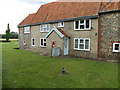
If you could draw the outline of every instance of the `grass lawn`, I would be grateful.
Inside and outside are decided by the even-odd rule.
[[[2,57],[3,67],[2,72],[3,70],[3,88],[118,88],[118,64],[114,63],[101,62],[95,61],[86,60],[78,59],[74,59],[52,58],[45,56],[41,56],[37,54],[39,53],[22,50],[17,50],[12,48],[18,48],[17,42],[12,42],[10,43],[2,43],[3,47],[2,51],[3,55]],[[68,73],[64,75],[61,74],[61,68],[63,68],[64,67],[67,71]]]

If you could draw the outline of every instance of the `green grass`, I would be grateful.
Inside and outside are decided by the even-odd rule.
[[[3,74],[3,88],[117,88],[118,86],[118,64],[112,63],[102,62],[86,60],[78,59],[70,59],[56,58],[52,58],[45,56],[41,56],[37,54],[39,53],[22,50],[18,50],[12,49],[18,47],[17,42],[12,42],[10,43],[3,43],[3,51],[2,49],[3,57],[2,56],[3,64],[3,70],[2,68]],[[62,75],[60,72],[63,67],[67,70],[68,74]]]

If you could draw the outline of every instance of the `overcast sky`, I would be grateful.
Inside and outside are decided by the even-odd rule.
[[[34,13],[38,10],[41,5],[47,3],[55,1],[58,1],[56,0],[1,0],[0,5],[0,34],[6,33],[5,32],[7,28],[7,25],[9,22],[10,26],[10,30],[15,32],[19,32],[18,31],[17,25],[29,15],[29,14]],[[120,1],[118,0],[104,0],[107,1]],[[75,1],[73,0],[60,0],[63,1]],[[93,0],[83,0],[86,1],[95,1]],[[83,1],[81,0],[74,0],[77,1]],[[100,0],[94,0],[97,1],[102,1]]]
[[[17,25],[27,16],[32,13],[35,13],[39,8],[42,4],[48,3],[53,1],[57,1],[55,0],[1,0],[0,5],[0,34],[6,33],[5,32],[7,28],[7,25],[9,22],[10,26],[10,30],[15,32],[19,32],[18,31]]]

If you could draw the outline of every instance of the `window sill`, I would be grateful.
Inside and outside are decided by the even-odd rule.
[[[88,50],[76,49],[74,47],[74,50],[81,51],[90,51],[88,48]]]
[[[24,34],[29,34],[31,32],[24,32]]]
[[[42,48],[46,48],[46,46],[39,46]]]
[[[64,26],[63,26],[59,26],[57,27],[64,28]]]
[[[120,53],[120,51],[113,51],[113,53]]]
[[[44,31],[46,32],[43,31],[39,31],[42,33],[48,33],[50,31]]]
[[[88,31],[86,30],[90,31],[92,29],[74,29],[74,31]]]

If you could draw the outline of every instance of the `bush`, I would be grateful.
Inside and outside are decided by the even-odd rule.
[[[0,42],[10,42],[12,41],[0,40]]]

